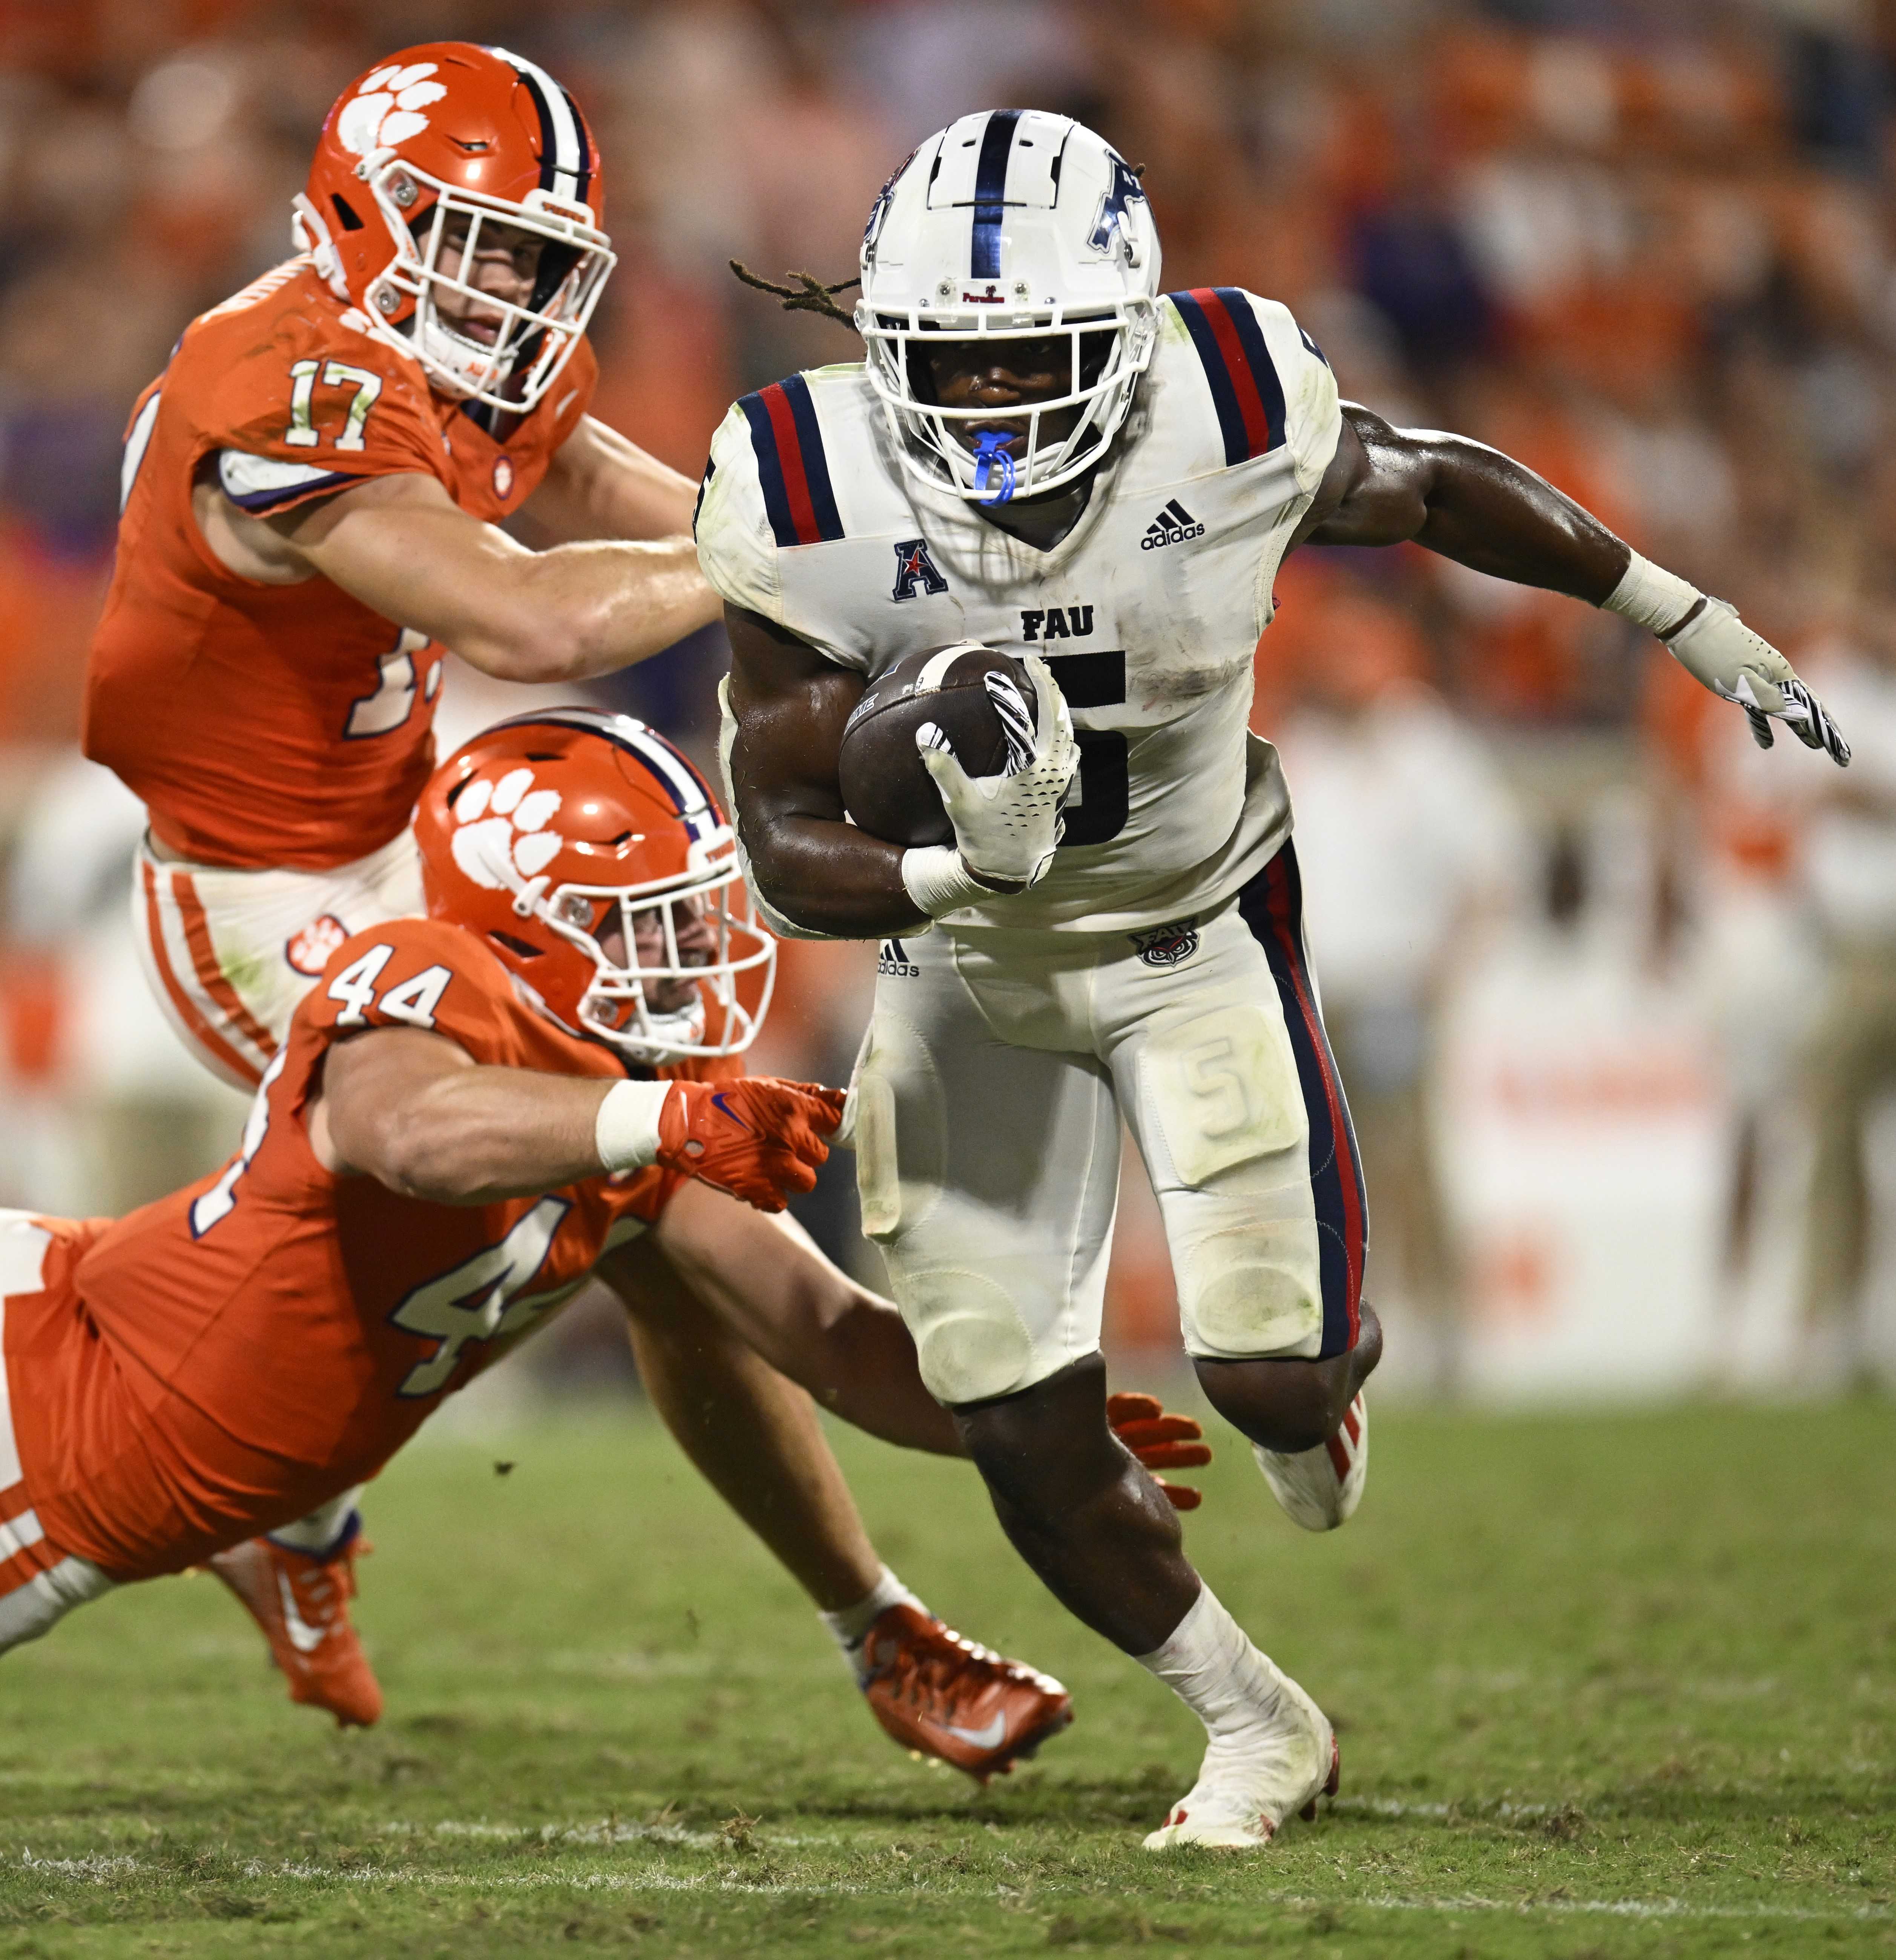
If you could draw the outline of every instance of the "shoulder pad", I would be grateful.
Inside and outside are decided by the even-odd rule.
[[[344,1036],[365,1028],[410,1026],[438,1032],[455,1041],[478,1061],[489,1058],[511,1016],[530,1012],[518,1002],[506,970],[473,934],[445,922],[405,917],[352,935],[330,956],[322,976],[296,1013],[332,1035]]]
[[[257,296],[245,307],[243,295],[193,323],[161,383],[168,411],[186,415],[202,450],[238,450],[243,456],[306,468],[341,479],[407,472],[442,475],[446,453],[425,378],[419,365],[351,321],[349,311],[309,277],[277,281],[272,275],[247,291]],[[250,493],[266,487],[244,478],[240,467],[238,491]],[[267,498],[262,508],[281,508],[294,494]]]
[[[1321,351],[1283,306],[1238,288],[1195,288],[1166,295],[1165,310],[1177,325],[1168,339],[1186,341],[1209,398],[1225,468],[1232,468],[1288,447],[1302,488],[1314,488],[1334,450],[1340,425],[1334,379]]]
[[[693,522],[700,566],[710,584],[728,603],[773,619],[781,620],[781,597],[776,562],[776,541],[767,514],[748,417],[741,403],[732,406],[715,434]]]

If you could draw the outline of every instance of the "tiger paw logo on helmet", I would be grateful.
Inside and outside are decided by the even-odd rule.
[[[442,84],[428,79],[437,72],[438,64],[429,62],[379,68],[362,79],[357,95],[343,108],[336,126],[337,137],[346,148],[362,156],[394,146],[427,129],[429,118],[417,112],[444,98],[448,91]]]
[[[454,800],[456,826],[451,846],[455,864],[470,880],[486,889],[518,890],[525,881],[540,874],[566,845],[562,835],[545,828],[561,807],[560,792],[550,788],[534,789],[534,772],[524,767],[511,770],[496,781],[473,780]]]

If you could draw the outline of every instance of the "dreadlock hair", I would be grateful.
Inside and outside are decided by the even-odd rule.
[[[744,285],[779,298],[785,312],[809,311],[832,320],[855,332],[856,325],[852,315],[836,304],[833,295],[860,285],[860,279],[853,278],[827,285],[806,271],[792,271],[788,276],[795,284],[779,285],[754,275],[742,262],[733,259],[728,262],[732,273]]]

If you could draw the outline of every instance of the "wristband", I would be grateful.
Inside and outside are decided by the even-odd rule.
[[[1624,574],[1601,606],[1634,621],[1662,639],[1684,623],[1687,616],[1705,596],[1687,581],[1664,570],[1633,551]]]
[[[604,1169],[613,1172],[649,1166],[656,1161],[660,1145],[660,1112],[674,1084],[668,1081],[626,1080],[615,1083],[598,1106],[595,1118],[594,1142]]]
[[[957,849],[945,845],[907,849],[901,859],[901,875],[904,888],[919,910],[932,920],[967,906],[989,901],[1002,895],[983,883],[968,870]]]

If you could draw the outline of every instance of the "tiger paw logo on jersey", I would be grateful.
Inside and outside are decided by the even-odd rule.
[[[1174,967],[1190,957],[1197,950],[1200,937],[1195,918],[1187,918],[1131,935],[1141,960],[1148,966],[1162,969]]]
[[[427,78],[436,74],[438,64],[422,62],[405,67],[385,67],[364,77],[358,94],[343,108],[336,125],[337,139],[349,151],[363,156],[396,145],[426,130],[429,119],[418,112],[447,96],[446,86]]]
[[[287,940],[284,953],[287,962],[295,972],[307,977],[320,977],[330,957],[349,936],[349,928],[333,914],[324,913],[307,924]]]
[[[534,789],[533,771],[517,767],[494,781],[475,779],[454,799],[454,810],[457,826],[451,845],[456,864],[470,880],[486,889],[518,890],[523,882],[541,873],[566,845],[564,836],[545,827],[560,808],[562,798],[556,789]]]

